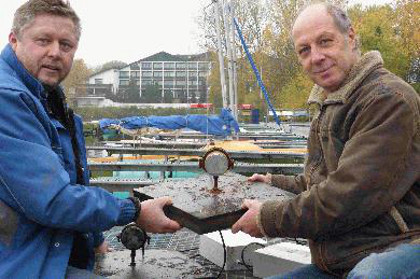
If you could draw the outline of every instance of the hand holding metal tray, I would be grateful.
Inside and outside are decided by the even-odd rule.
[[[202,234],[218,230],[230,228],[243,214],[245,211],[241,206],[243,199],[257,199],[261,201],[276,199],[287,199],[293,196],[293,194],[260,182],[252,183],[247,181],[247,177],[242,175],[231,172],[227,173],[219,177],[218,187],[221,191],[216,194],[209,190],[209,185],[213,185],[212,176],[206,173],[196,178],[168,181],[137,189],[134,190],[134,195],[143,200],[165,196],[171,197],[173,201],[173,205],[167,207],[165,211],[168,216],[179,223],[183,226],[199,234]]]

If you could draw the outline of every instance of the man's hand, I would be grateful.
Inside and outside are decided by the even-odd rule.
[[[265,175],[254,173],[250,178],[249,176],[248,181],[251,182],[262,182],[266,183],[271,184],[271,174],[268,173]]]
[[[148,200],[141,203],[141,208],[140,215],[135,223],[148,232],[157,233],[165,233],[174,232],[180,229],[181,227],[178,223],[168,218],[164,213],[163,209],[165,205],[171,205],[172,201],[168,196],[159,198]]]
[[[263,235],[257,225],[257,216],[261,207],[262,203],[256,200],[251,200],[245,199],[242,205],[242,209],[249,209],[245,213],[232,227],[232,232],[237,233],[238,231],[242,231],[254,237],[262,237]]]
[[[99,246],[94,249],[95,253],[104,254],[105,254],[112,251],[113,250],[109,247],[109,243],[108,242],[104,240]]]

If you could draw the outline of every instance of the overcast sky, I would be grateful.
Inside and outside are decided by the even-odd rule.
[[[76,58],[83,58],[89,66],[96,66],[112,60],[118,60],[128,63],[133,62],[158,52],[165,51],[174,54],[195,54],[201,51],[197,43],[198,38],[196,20],[197,15],[201,14],[203,7],[209,4],[211,0],[124,0],[113,1],[99,0],[69,0],[81,19],[83,31]],[[12,23],[14,11],[27,0],[2,0],[0,12],[0,49],[8,42],[8,36]],[[367,5],[388,3],[392,0],[350,0],[350,3],[361,3]]]

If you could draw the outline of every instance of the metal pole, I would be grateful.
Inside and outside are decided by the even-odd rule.
[[[218,48],[218,53],[219,63],[220,73],[221,85],[222,95],[223,107],[226,108],[228,107],[228,103],[226,91],[226,84],[224,68],[224,60],[222,47],[221,38],[220,23],[220,19],[219,6],[217,1],[213,0],[214,6],[213,5],[214,10],[216,27],[217,40]]]
[[[235,25],[234,20],[235,14],[236,2],[237,1],[233,0],[231,2],[230,10],[231,8],[231,23],[232,25],[230,30],[231,32],[232,44],[232,48],[233,68],[233,75],[234,95],[234,99],[235,115],[235,119],[238,120],[238,98],[237,77],[237,57],[235,39]]]
[[[233,77],[233,63],[232,58],[231,37],[230,26],[228,18],[230,19],[227,14],[229,13],[229,9],[228,6],[229,4],[224,1],[223,0],[222,6],[223,4],[223,19],[226,42],[227,53],[228,65],[228,71],[229,93],[229,106],[232,112],[235,119],[237,120],[237,118],[235,112],[236,112],[234,98]]]

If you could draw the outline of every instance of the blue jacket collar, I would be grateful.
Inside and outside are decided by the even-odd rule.
[[[0,55],[3,60],[14,70],[16,74],[22,81],[27,88],[39,99],[45,98],[45,94],[44,89],[42,85],[39,80],[38,80],[29,73],[23,65],[18,59],[15,53],[10,44],[7,44],[3,50]]]

